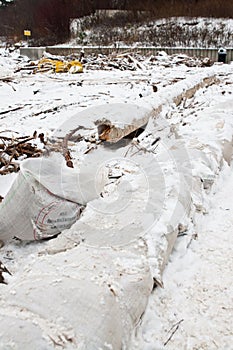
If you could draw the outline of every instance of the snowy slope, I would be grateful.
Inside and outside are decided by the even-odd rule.
[[[204,47],[213,48],[225,46],[232,47],[232,36],[233,20],[230,18],[200,18],[178,17],[140,22],[135,24],[127,24],[123,26],[114,25],[114,19],[111,19],[112,27],[108,28],[109,18],[101,18],[99,19],[94,16],[89,16],[79,19],[73,20],[71,27],[73,34],[72,44],[95,45],[116,45],[151,46],[162,47],[166,46],[175,47]],[[108,35],[105,34],[107,30]]]

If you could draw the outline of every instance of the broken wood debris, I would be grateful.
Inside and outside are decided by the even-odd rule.
[[[155,277],[153,277],[153,289],[154,291],[157,287],[164,288],[164,286],[163,281]]]
[[[9,83],[15,80],[14,79],[14,78],[10,76],[5,76],[7,77],[0,77],[0,81],[7,83]]]
[[[53,55],[46,55],[49,57],[44,57],[38,61],[31,61],[20,65],[14,72],[15,73],[22,71],[29,74],[42,73],[82,73],[84,68],[88,70],[123,70],[121,71],[129,70],[134,71],[147,69],[156,65],[158,66],[169,67],[180,65],[185,65],[188,67],[203,67],[212,66],[214,62],[207,57],[203,58],[192,57],[184,54],[178,54],[168,55],[163,51],[159,52],[155,55],[144,55],[137,52],[130,52],[120,53],[115,52],[110,54],[95,54],[95,53],[87,55],[81,61],[77,59],[75,55],[71,56],[57,57]],[[10,77],[7,77],[0,80],[4,81],[8,83],[14,79]],[[157,90],[157,86],[153,87],[155,93]]]
[[[20,159],[31,157],[39,157],[43,151],[29,141],[35,140],[37,136],[37,132],[34,132],[33,136],[24,136],[18,137],[12,136],[0,135],[0,175],[5,175],[12,172],[17,172],[19,169],[19,165]]]
[[[13,72],[16,73],[22,71],[27,71],[34,72],[34,71],[37,67],[36,63],[34,61],[30,61],[28,64],[28,62],[23,66],[18,66],[16,70]]]
[[[184,320],[185,319],[182,319],[179,321],[171,327],[170,331],[172,331],[171,335],[169,337],[164,344],[164,346],[166,346],[172,338],[178,329],[180,325]]]
[[[71,168],[74,168],[73,161],[72,163],[72,158],[70,152],[71,151],[67,151],[65,155],[66,165]]]
[[[4,284],[8,284],[7,283],[5,279],[3,274],[6,273],[10,275],[12,275],[9,270],[5,267],[3,263],[0,261],[0,283]]]
[[[139,139],[138,138],[134,138],[129,146],[128,150],[127,151],[124,156],[125,157],[129,156],[128,155],[128,154],[132,157],[136,154],[140,152],[147,153],[151,153],[156,154],[156,152],[155,151],[159,144],[158,142],[162,139],[159,137],[158,137],[151,143],[150,147],[146,147],[141,144]]]
[[[129,70],[134,71],[138,69],[143,70],[144,66],[135,55],[129,53],[125,53],[123,54],[118,54],[104,55],[102,54],[90,56],[90,55],[86,58],[85,63],[83,63],[84,67],[90,70],[97,70],[95,69],[104,70],[110,70],[115,69],[124,71],[125,70]]]
[[[12,108],[4,111],[0,111],[0,115],[8,114],[8,113],[19,110],[25,107],[23,106],[17,106],[19,107]]]
[[[122,70],[143,70],[149,66],[159,65],[167,67],[177,66],[182,64],[188,67],[201,67],[212,66],[214,62],[208,58],[203,58],[191,57],[183,54],[165,55],[162,60],[159,52],[156,56],[147,57],[136,53],[129,52],[125,52],[127,53],[105,55],[101,54],[97,55],[90,55],[86,57],[83,63],[84,67],[89,70],[111,70],[115,69]],[[155,86],[154,90],[156,93],[157,89]]]

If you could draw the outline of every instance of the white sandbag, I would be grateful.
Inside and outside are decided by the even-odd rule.
[[[82,176],[81,178],[78,169],[74,169],[67,167],[61,157],[46,158],[29,159],[21,163],[21,169],[10,190],[0,206],[0,224],[1,228],[0,235],[0,239],[4,241],[15,236],[23,240],[37,240],[53,236],[72,226],[73,223],[79,218],[82,208],[88,201],[98,197],[104,182],[104,178],[103,174],[100,170],[96,179],[95,177],[95,186],[91,186],[93,169],[97,167],[97,163],[93,161],[90,167],[88,160],[82,168]]]
[[[93,151],[92,157],[99,161],[99,163],[113,170],[114,165],[122,170],[122,175],[117,181],[115,189],[108,192],[108,186],[105,187],[101,197],[89,202],[85,211],[79,221],[74,225],[71,235],[75,236],[75,232],[80,233],[87,244],[98,247],[123,246],[145,235],[152,225],[157,222],[162,214],[165,190],[164,185],[164,176],[157,161],[153,155],[148,153],[145,158],[144,152],[139,152],[133,155],[129,152],[127,157],[124,157],[129,147],[122,147],[114,150],[100,146],[97,150]],[[93,175],[93,182],[98,174],[98,168]],[[79,173],[82,174],[82,166]],[[90,186],[94,187],[94,183]]]
[[[41,348],[52,349],[53,343],[66,349],[94,350],[99,349],[128,350],[131,335],[145,309],[153,284],[153,277],[157,277],[156,271],[151,268],[157,266],[161,274],[176,239],[178,220],[185,209],[185,190],[179,196],[180,182],[184,180],[175,179],[173,168],[167,164],[166,183],[169,187],[164,186],[164,176],[161,167],[154,155],[141,152],[127,158],[122,158],[127,148],[114,151],[99,148],[92,156],[104,163],[112,161],[124,163],[127,175],[123,175],[128,185],[122,188],[118,185],[119,198],[109,203],[106,198],[100,198],[90,202],[83,216],[72,227],[55,240],[48,242],[44,251],[26,266],[18,278],[7,286],[0,302],[0,318],[6,316],[13,318],[16,329],[26,329],[31,343],[40,344]],[[156,263],[152,265],[148,241],[150,236],[153,241],[154,253],[153,257]],[[9,337],[16,345],[19,337],[11,331]],[[173,226],[170,232],[167,226],[171,217]],[[23,341],[25,350],[30,349],[28,343]],[[170,210],[164,213],[164,202]],[[6,293],[9,288],[15,292],[11,295]],[[35,321],[29,326],[30,318]],[[48,303],[49,298],[53,299],[53,303]],[[63,248],[59,243],[62,239]],[[74,247],[74,242],[79,245]]]
[[[59,254],[30,257],[30,264],[24,267],[17,279],[4,287],[0,285],[1,298],[0,303],[0,319],[2,326],[0,333],[1,340],[0,349],[4,350],[12,347],[16,350],[21,350],[23,345],[25,350],[31,350],[33,343],[35,349],[52,349],[57,346],[66,349],[84,350],[109,349],[118,350],[122,349],[127,350],[131,333],[144,311],[153,283],[148,264],[144,258],[146,245],[142,244],[123,250],[110,249],[98,250],[82,245],[75,247],[71,250]],[[4,326],[10,322],[14,327]],[[56,239],[53,244],[56,246]]]

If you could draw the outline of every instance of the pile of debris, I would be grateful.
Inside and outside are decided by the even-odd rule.
[[[206,67],[211,66],[215,63],[207,57],[203,58],[192,57],[184,54],[177,54],[169,55],[163,51],[157,52],[155,56],[149,52],[145,55],[135,52],[128,51],[130,52],[106,54],[92,54],[84,55],[84,51],[80,57],[74,54],[70,56],[56,56],[46,53],[45,56],[38,61],[33,61],[27,62],[20,66],[15,71],[15,73],[21,71],[27,71],[30,73],[72,73],[70,74],[78,73],[82,73],[84,68],[87,70],[119,70],[123,71],[128,70],[132,71],[149,69],[155,66],[171,67],[179,65],[185,65],[188,67]]]
[[[19,137],[14,134],[9,137],[9,132],[4,135],[1,132],[0,137],[0,175],[5,175],[9,173],[16,172],[19,170],[20,161],[26,158],[33,157],[40,157],[43,151],[41,146],[39,149],[36,143],[31,142],[34,141],[38,138],[41,144],[44,144],[44,134],[40,133],[37,137],[37,133],[36,130],[32,136],[23,136]]]
[[[130,53],[123,53],[121,54],[117,54],[105,55],[101,54],[95,55],[90,55],[86,57],[83,61],[84,65],[85,68],[89,70],[99,70],[97,69],[106,70],[111,70],[115,69],[124,71],[125,70],[129,70],[134,71],[138,69],[144,69],[145,67],[143,63],[144,59],[142,55],[138,57],[134,54]]]
[[[204,58],[192,57],[185,54],[177,54],[169,55],[164,51],[159,51],[156,56],[152,55],[150,56],[149,61],[149,62],[154,64],[152,65],[160,65],[165,67],[169,67],[181,65],[184,65],[188,67],[207,67],[211,66],[215,63],[207,57]]]
[[[89,70],[111,70],[115,69],[122,70],[128,70],[135,71],[139,69],[142,70],[147,69],[156,65],[167,67],[170,67],[180,65],[185,65],[188,67],[205,67],[212,66],[214,62],[209,59],[208,57],[204,58],[191,57],[187,55],[183,54],[178,54],[168,55],[166,52],[162,51],[154,55],[147,56],[136,53],[129,52],[125,53],[117,54],[105,55],[101,54],[95,55],[89,55],[84,58],[82,62],[85,68]]]

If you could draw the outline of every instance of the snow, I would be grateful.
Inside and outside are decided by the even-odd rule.
[[[142,108],[163,105],[157,120],[148,124],[144,132],[138,138],[146,151],[159,134],[163,142],[154,148],[159,156],[155,166],[153,153],[136,155],[136,161],[119,161],[130,147],[124,146],[120,151],[112,149],[110,153],[97,150],[95,154],[100,163],[106,162],[111,175],[118,177],[122,174],[126,181],[109,183],[101,207],[94,201],[81,219],[70,229],[56,239],[46,242],[23,243],[10,241],[0,250],[1,260],[11,272],[12,276],[4,274],[9,285],[0,285],[2,297],[0,301],[4,307],[0,312],[0,317],[6,320],[0,344],[0,349],[30,348],[25,336],[15,338],[8,328],[13,319],[18,318],[27,323],[25,330],[41,341],[35,346],[49,349],[58,346],[73,349],[70,339],[74,339],[77,328],[69,328],[68,325],[81,323],[83,318],[88,325],[89,320],[83,308],[80,317],[73,312],[73,307],[67,307],[66,290],[70,293],[71,305],[75,305],[75,295],[85,301],[85,293],[93,288],[88,307],[92,320],[96,319],[93,306],[96,302],[95,297],[103,292],[102,287],[110,283],[113,292],[119,297],[121,305],[120,313],[104,294],[100,302],[104,310],[99,317],[103,326],[108,319],[109,326],[104,348],[111,348],[112,321],[117,335],[121,334],[125,341],[133,329],[133,323],[129,316],[122,320],[125,310],[132,311],[143,294],[139,310],[134,315],[140,314],[148,301],[145,313],[137,327],[129,348],[137,350],[186,349],[231,349],[232,295],[232,218],[233,205],[231,199],[232,189],[231,146],[233,131],[233,103],[232,92],[233,76],[232,65],[216,64],[210,68],[188,67],[162,55],[158,61],[144,60],[145,70],[129,71],[87,71],[74,77],[68,74],[29,74],[23,71],[13,72],[27,61],[16,54],[8,54],[0,50],[0,77],[10,76],[14,79],[10,83],[0,82],[0,113],[18,107],[15,111],[0,115],[0,132],[17,133],[30,136],[35,130],[45,133],[46,137],[54,136],[60,128],[88,107],[116,103],[137,104]],[[167,243],[164,239],[167,221],[175,227],[181,222],[185,229],[180,233],[161,280],[156,253],[167,249]],[[148,201],[147,183],[153,187],[152,200],[157,194],[165,198],[160,219],[157,226],[141,239],[140,235],[144,227],[150,226],[154,219],[149,209],[142,206]],[[172,101],[177,95],[186,91],[199,83],[203,77],[213,77],[217,78],[214,84],[200,88],[192,98],[183,98],[179,107]],[[102,215],[107,208],[119,209],[118,198],[125,200],[125,190],[130,201],[123,202],[127,210],[112,218]],[[0,195],[5,196],[16,175],[0,176]],[[191,197],[194,204],[193,223],[189,219],[182,198]],[[150,295],[149,264],[153,275],[163,284],[164,288],[157,287]],[[84,156],[77,154],[87,146],[84,142],[76,147],[70,149],[74,157],[78,155],[77,164]],[[126,281],[121,279],[117,273],[132,275],[133,293]],[[192,190],[189,194],[186,185],[189,176],[194,178]],[[100,327],[100,331],[93,341],[98,342],[105,329]],[[115,310],[116,324],[108,308],[109,304]],[[15,297],[21,303],[23,312],[18,306],[14,308]],[[198,187],[201,180],[206,189],[200,192]],[[43,285],[47,285],[49,298],[45,294]],[[116,335],[114,349],[120,346]],[[86,245],[80,243],[80,231],[82,239],[86,239]],[[155,83],[159,92],[154,93],[152,87]],[[98,275],[93,273],[93,265],[97,266]],[[141,207],[134,208],[139,197]],[[126,307],[125,295],[132,309]],[[77,289],[76,280],[84,287]],[[55,304],[60,302],[59,295],[64,298],[61,305]],[[138,273],[139,277],[136,286],[134,278]],[[145,174],[139,166],[140,162],[144,166]],[[156,168],[156,178],[150,174]],[[163,62],[169,63],[166,68],[162,67]],[[128,218],[131,227],[124,224]],[[174,144],[179,152],[175,156]],[[123,245],[130,240],[129,248]],[[177,198],[178,194],[182,197],[178,204]],[[89,322],[90,329],[97,329]],[[182,163],[175,162],[181,156]],[[144,281],[144,290],[139,278]],[[88,349],[87,344],[79,349]],[[188,173],[181,174],[181,168]],[[148,250],[145,254],[145,240]],[[123,322],[123,330],[118,322]],[[111,193],[114,199],[111,204]],[[83,325],[82,332],[86,331]]]
[[[232,168],[227,168],[223,173],[217,183],[209,199],[210,203],[209,213],[203,217],[202,229],[197,232],[198,236],[196,240],[192,240],[191,244],[188,249],[182,237],[179,237],[163,277],[164,289],[159,288],[154,291],[150,298],[148,306],[141,325],[137,329],[137,334],[130,349],[150,350],[172,349],[232,349],[232,320],[233,312],[232,305],[233,301],[232,252],[233,241],[232,232],[232,183],[233,179]],[[170,342],[165,347],[164,345],[176,327],[177,323],[183,320]]]
[[[164,289],[158,288],[152,294],[142,322],[137,329],[130,349],[151,349],[155,350],[166,349],[232,349],[232,332],[231,321],[233,313],[232,304],[232,278],[231,267],[233,262],[232,253],[232,182],[232,167],[225,165],[222,170],[211,191],[205,199],[205,215],[200,215],[192,232],[193,236],[191,243],[183,237],[178,238],[163,277]],[[187,124],[193,129],[191,133],[196,129],[197,137],[204,143],[194,146],[203,148],[203,144],[208,144],[216,149],[220,146],[216,145],[216,136],[211,133],[225,133],[225,138],[232,141],[232,128],[225,123],[232,118],[232,89],[230,77],[226,78],[227,85],[220,84],[216,86],[212,86],[206,90],[200,90],[190,102],[189,107],[181,108],[177,116],[177,111],[173,112],[177,120],[178,116],[187,123],[183,128],[185,134]],[[202,169],[200,162],[195,162],[193,169],[193,175],[197,174],[201,175]],[[166,343],[179,323],[178,329],[166,345]],[[209,158],[212,168],[217,160]],[[216,123],[215,119],[216,115],[222,122]],[[212,129],[211,124],[216,127]]]

